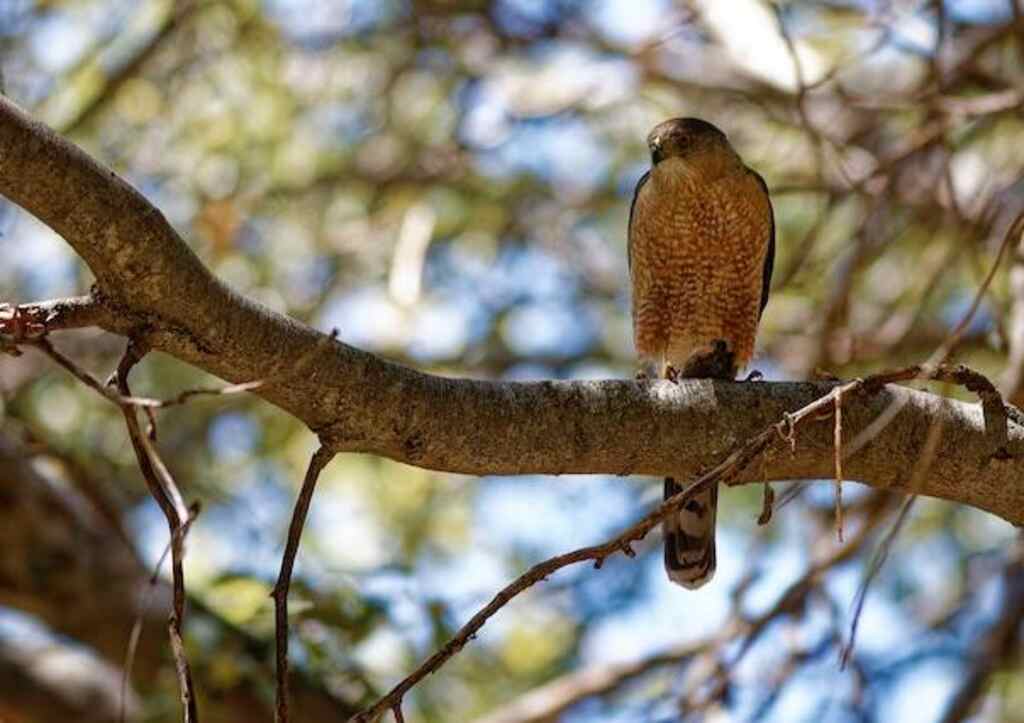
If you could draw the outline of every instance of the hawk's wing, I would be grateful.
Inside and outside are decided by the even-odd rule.
[[[749,172],[752,174],[764,191],[768,202],[770,217],[770,232],[768,246],[764,264],[762,290],[760,308],[762,313],[768,302],[774,262],[775,248],[775,225],[774,214],[767,185],[763,178],[755,171],[748,168]]]
[[[636,202],[641,189],[650,177],[650,171],[648,170],[640,177],[635,188],[630,207],[627,229],[627,259],[629,267],[631,268],[632,224]]]

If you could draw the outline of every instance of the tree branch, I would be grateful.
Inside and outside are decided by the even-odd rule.
[[[172,566],[172,587],[173,593],[168,629],[184,715],[184,723],[198,723],[198,709],[190,667],[185,653],[182,630],[184,626],[186,594],[183,568],[184,540],[194,515],[186,507],[180,491],[147,435],[143,433],[138,421],[136,408],[123,402],[120,406],[140,470],[152,496],[164,514],[169,528]],[[117,370],[115,379],[119,393],[126,398],[131,397],[128,376],[133,366],[141,359],[144,352],[136,349],[135,342],[130,340]]]
[[[277,677],[275,715],[275,723],[289,723],[289,672],[288,649],[288,596],[294,564],[307,514],[320,473],[335,455],[327,449],[321,446],[312,456],[294,509],[278,579],[271,594],[275,604],[275,630]]]
[[[783,413],[782,418],[749,439],[676,495],[670,497],[635,523],[605,543],[579,549],[552,557],[533,566],[497,593],[493,599],[464,624],[448,642],[374,704],[352,718],[350,723],[375,723],[386,710],[400,710],[403,696],[423,678],[436,671],[473,639],[486,622],[513,598],[562,568],[583,561],[593,560],[599,568],[606,558],[620,552],[630,557],[634,556],[632,544],[641,540],[669,514],[676,512],[692,497],[711,486],[723,482],[728,483],[757,457],[768,453],[781,441],[793,447],[798,443],[797,434],[831,407],[838,420],[844,395],[875,394],[887,381],[924,376],[953,381],[975,390],[983,380],[989,389],[993,386],[984,377],[964,367],[942,367],[927,371],[915,366],[845,383],[792,413]],[[747,636],[740,654],[756,639],[756,632]],[[837,448],[835,460],[842,455]],[[1003,446],[997,448],[1002,454]]]
[[[0,97],[0,191],[62,235],[86,261],[98,280],[90,301],[106,310],[95,315],[99,326],[115,333],[136,335],[150,345],[234,383],[266,380],[256,393],[302,420],[335,452],[365,452],[432,469],[472,474],[599,473],[691,476],[717,463],[735,443],[750,437],[787,412],[809,404],[833,388],[830,383],[731,383],[700,380],[685,383],[608,381],[501,383],[437,377],[401,367],[342,343],[237,294],[212,275],[157,210],[126,182],[6,100]],[[936,462],[920,493],[985,509],[1015,524],[1024,524],[1024,428],[1010,424],[1006,459],[993,459],[980,407],[921,392],[890,386],[877,395],[848,401],[844,407],[844,427],[852,438],[895,401],[901,409],[885,432],[844,462],[844,476],[883,488],[903,488],[932,423],[939,419],[947,430],[936,452]],[[766,466],[768,480],[825,478],[831,476],[831,429],[819,424],[805,432],[791,454],[776,455]],[[735,482],[765,481],[760,470],[748,469]]]

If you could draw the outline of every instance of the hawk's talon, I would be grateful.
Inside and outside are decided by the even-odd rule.
[[[665,378],[674,384],[678,384],[680,377],[680,373],[678,369],[672,365],[668,364],[665,369]]]
[[[759,370],[755,369],[750,371],[746,377],[741,381],[746,382],[755,382],[764,380],[764,374]]]
[[[633,377],[636,382],[644,382],[649,380],[650,378],[647,373],[643,370],[638,370]]]
[[[685,378],[704,379],[734,380],[738,372],[734,353],[724,339],[714,339],[708,347],[691,356],[680,376]]]

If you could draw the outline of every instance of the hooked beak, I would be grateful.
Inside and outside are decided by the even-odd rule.
[[[651,153],[652,165],[655,165],[665,158],[662,146],[661,136],[655,136],[649,140],[649,148]]]

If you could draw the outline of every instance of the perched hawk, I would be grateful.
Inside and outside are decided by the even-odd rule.
[[[657,125],[647,137],[653,167],[638,180],[631,206],[628,233],[634,339],[643,372],[666,378],[733,378],[752,358],[758,323],[767,302],[774,255],[774,219],[766,184],[760,176],[744,164],[719,128],[697,118],[676,118]],[[715,526],[717,486],[689,501],[684,508],[664,521],[666,569],[671,580],[692,590],[709,581],[715,570]],[[666,478],[663,491],[666,498],[682,490],[672,478]]]

